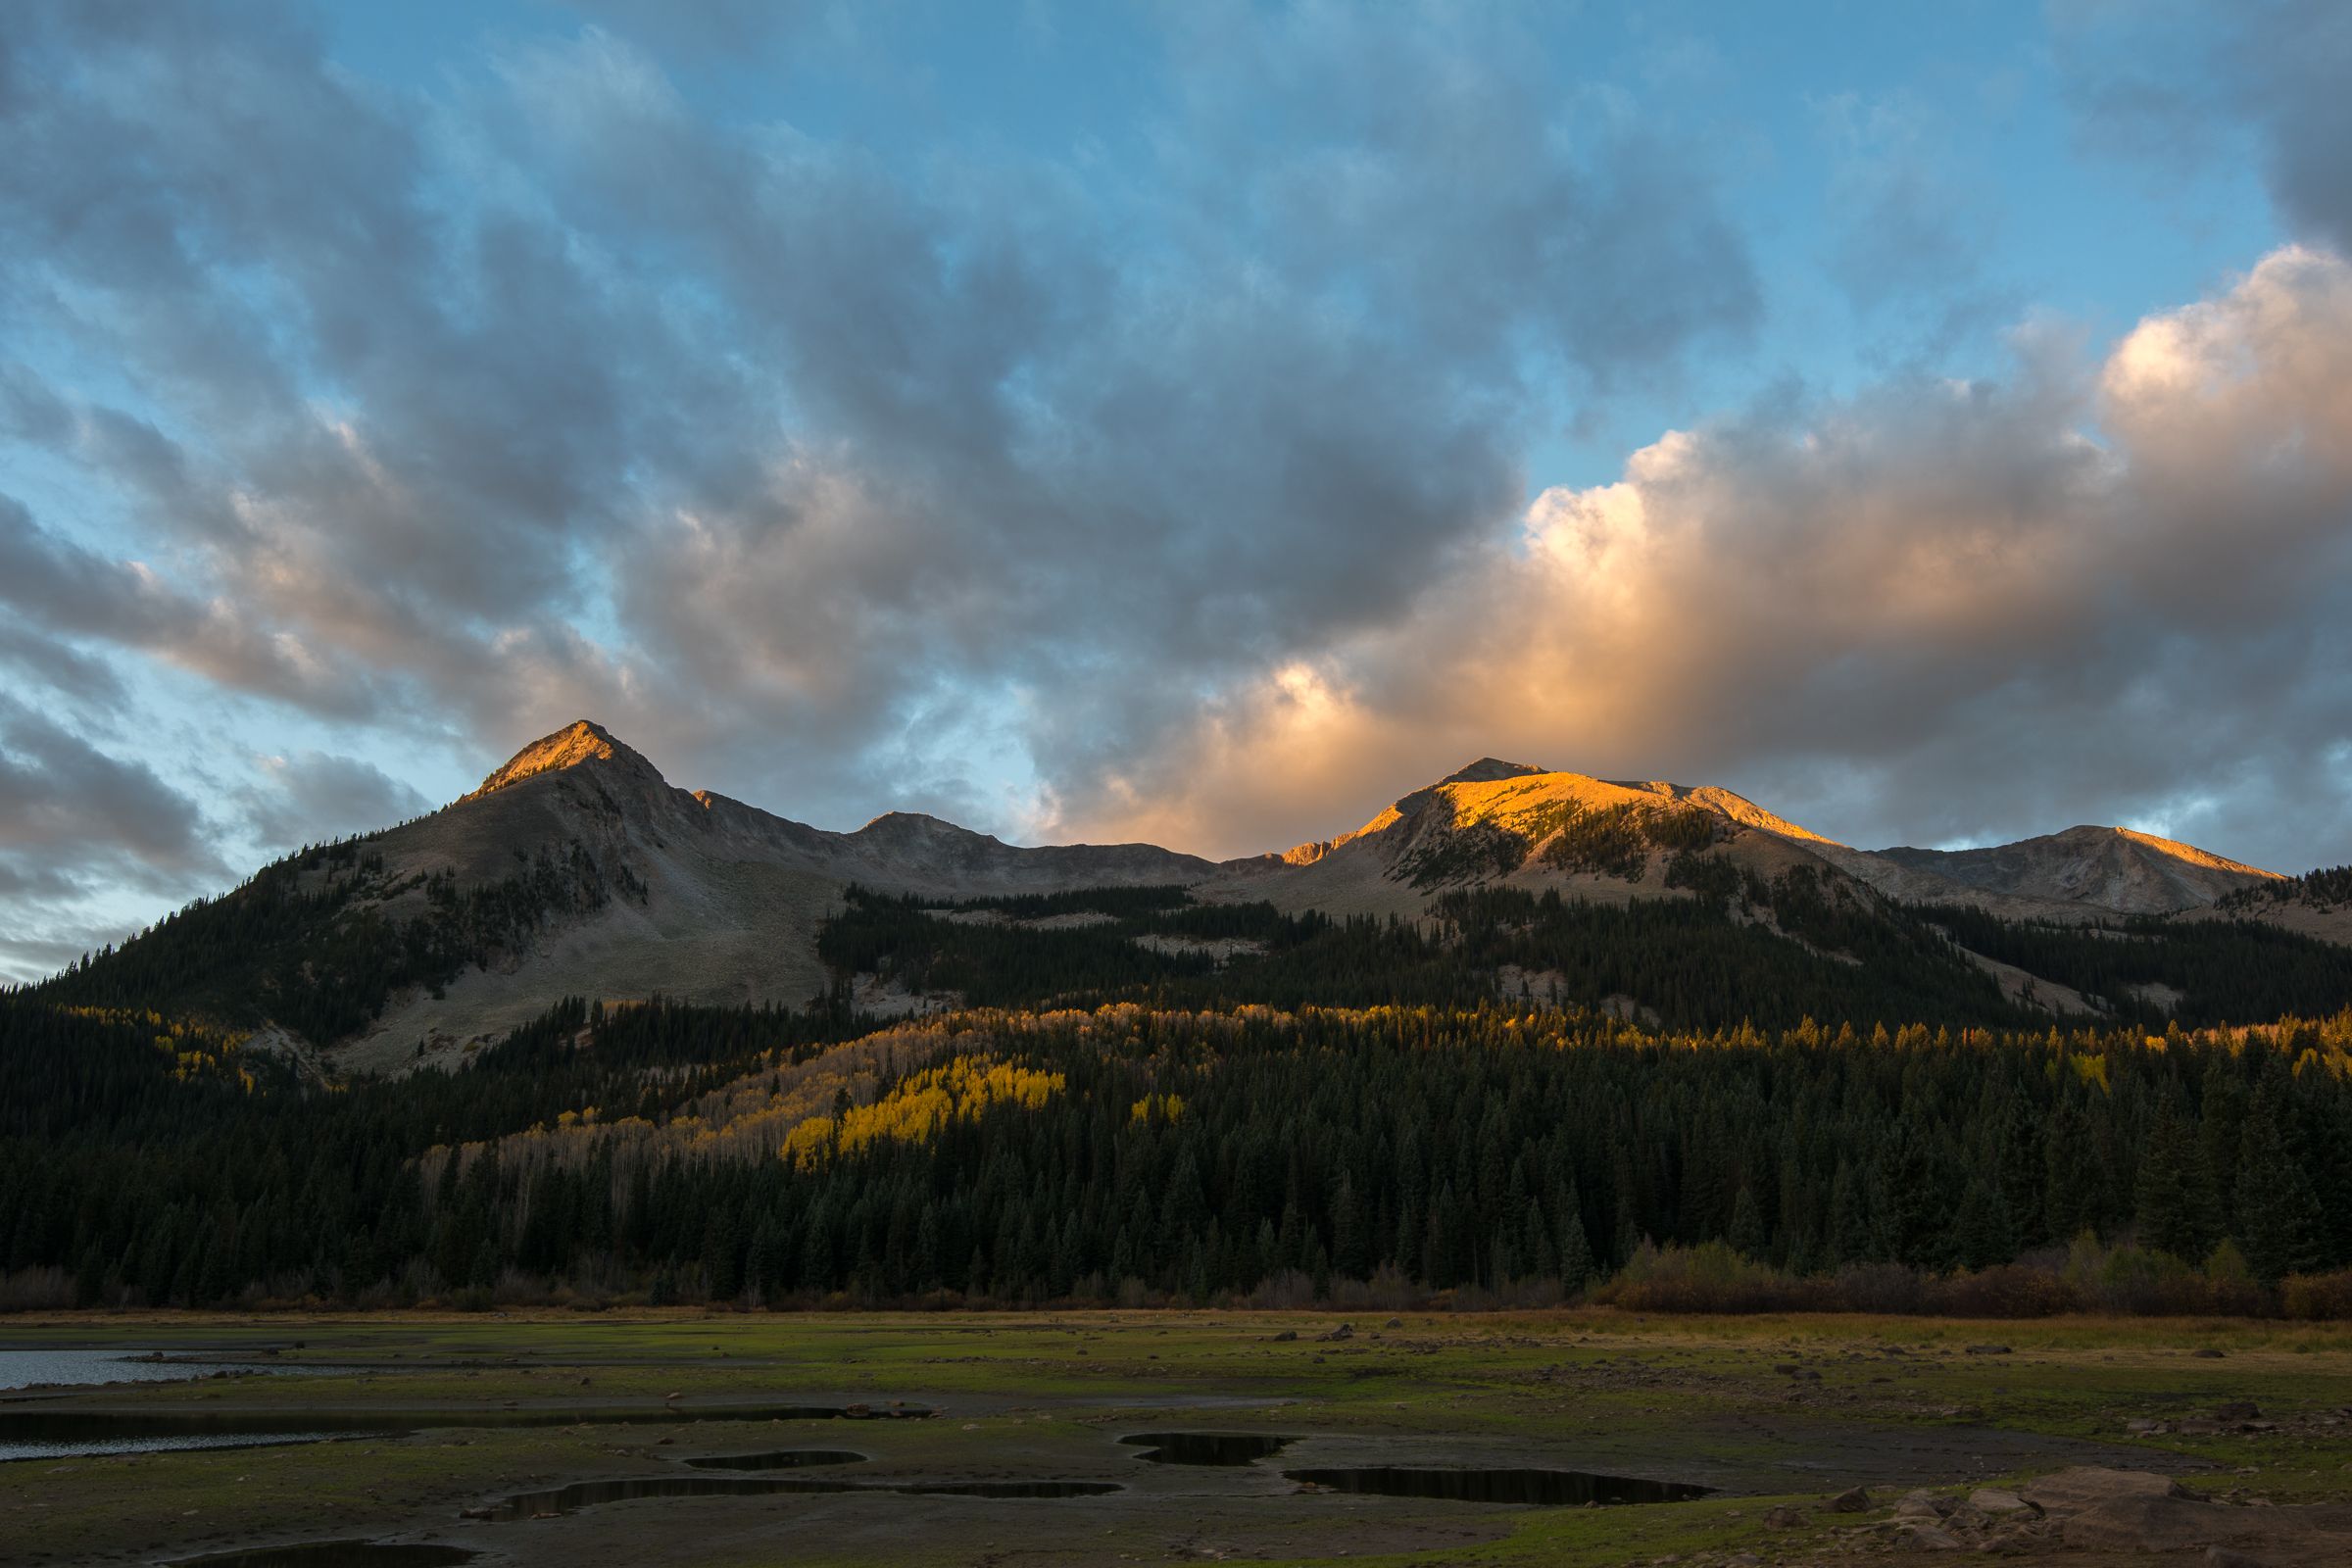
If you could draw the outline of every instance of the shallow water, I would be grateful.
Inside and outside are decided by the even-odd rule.
[[[1138,1458],[1152,1462],[1194,1466],[1242,1467],[1273,1455],[1297,1440],[1293,1437],[1261,1434],[1182,1432],[1133,1435],[1120,1438],[1120,1444],[1148,1447]]]
[[[1572,1471],[1527,1468],[1456,1468],[1377,1466],[1285,1470],[1285,1478],[1337,1491],[1387,1495],[1507,1504],[1558,1505],[1661,1503],[1688,1500],[1709,1494],[1713,1489],[1692,1485]]]
[[[296,1365],[279,1365],[248,1361],[226,1362],[192,1359],[154,1360],[140,1359],[155,1352],[144,1350],[71,1348],[0,1349],[0,1392],[42,1385],[82,1386],[122,1382],[164,1382],[202,1379],[219,1370],[274,1375],[319,1370]]]
[[[737,1471],[757,1471],[864,1462],[869,1458],[866,1454],[845,1450],[811,1449],[790,1449],[729,1455],[690,1456],[683,1462],[693,1468]]]
[[[173,1560],[165,1568],[338,1568],[339,1564],[359,1568],[456,1568],[481,1555],[473,1550],[435,1544],[384,1543],[353,1540],[318,1542],[228,1551]]]
[[[1006,1499],[1055,1498],[1104,1494],[1125,1490],[1117,1483],[1051,1480],[902,1483],[802,1477],[778,1478],[701,1476],[648,1476],[574,1483],[561,1488],[514,1494],[467,1515],[505,1523],[562,1514],[604,1503],[649,1497],[735,1496],[797,1494],[881,1493],[913,1495],[946,1495]]]

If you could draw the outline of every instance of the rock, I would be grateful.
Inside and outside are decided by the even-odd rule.
[[[1857,1486],[1836,1495],[1828,1500],[1827,1506],[1832,1512],[1846,1513],[1860,1513],[1869,1511],[1873,1505],[1871,1497],[1864,1488]]]
[[[1961,1543],[1953,1536],[1940,1528],[1925,1525],[1915,1525],[1896,1532],[1893,1543],[1896,1547],[1917,1550],[1960,1550]]]
[[[2217,1348],[2208,1347],[2199,1348],[2191,1352],[2194,1357],[2216,1359],[2224,1358],[2226,1352]]]
[[[1402,1318],[1393,1316],[1384,1323],[1384,1328],[1394,1330],[1403,1328]]]
[[[1909,1493],[1895,1504],[1894,1513],[1899,1518],[1919,1518],[1938,1520],[1952,1512],[1955,1505],[1951,1499],[1937,1496],[1923,1488]]]
[[[2072,1514],[2109,1502],[2131,1498],[2164,1498],[2183,1495],[2175,1481],[2160,1474],[2099,1467],[2075,1467],[2036,1479],[2021,1490],[2021,1498],[2052,1514]]]
[[[1344,1323],[1317,1338],[1322,1341],[1333,1342],[1352,1340],[1353,1332],[1351,1325]]]
[[[1272,1340],[1276,1343],[1284,1343],[1295,1342],[1298,1338],[1297,1330],[1285,1329],[1272,1336]]]
[[[2000,1515],[2033,1510],[2033,1505],[2013,1492],[1993,1489],[1979,1489],[1972,1492],[1968,1500],[1970,1506],[1987,1515]]]
[[[2014,1353],[2009,1346],[1994,1344],[1968,1346],[1965,1353],[1972,1355],[2005,1355]]]
[[[2144,1494],[2119,1497],[2085,1509],[2065,1519],[2061,1527],[2062,1539],[2069,1548],[2111,1551],[2159,1552],[2209,1546],[2220,1525],[2215,1516],[2231,1511],[2175,1496]]]
[[[1790,1529],[1802,1526],[1807,1517],[1802,1510],[1794,1507],[1783,1505],[1768,1509],[1763,1516],[1763,1522],[1768,1528],[1781,1529]]]
[[[2125,1430],[2129,1433],[2139,1435],[2161,1434],[2167,1430],[2165,1423],[2150,1418],[2134,1418],[2125,1422]]]
[[[2214,1408],[2213,1417],[2221,1422],[2241,1422],[2259,1419],[2262,1413],[2258,1405],[2248,1400],[2226,1401]]]

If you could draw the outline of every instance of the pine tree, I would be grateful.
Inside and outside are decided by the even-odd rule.
[[[2187,1261],[2204,1259],[2222,1234],[2219,1215],[2201,1145],[2168,1102],[2159,1112],[2140,1159],[2135,1195],[2135,1230],[2140,1243]]]

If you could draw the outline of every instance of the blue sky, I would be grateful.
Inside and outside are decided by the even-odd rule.
[[[580,715],[600,718],[670,774],[828,827],[919,808],[1023,840],[1134,836],[1234,854],[1328,835],[1475,754],[1732,786],[1849,843],[1979,843],[2098,819],[2150,827],[2285,870],[2352,858],[2352,659],[2346,659],[2352,200],[2352,23],[2330,5],[1084,5],[1080,4],[28,5],[0,43],[0,974],[35,974],[305,840],[373,826],[452,798],[522,743]]]

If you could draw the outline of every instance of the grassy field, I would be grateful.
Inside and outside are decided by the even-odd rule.
[[[0,1397],[0,1442],[25,1414],[73,1409],[124,1415],[370,1413],[388,1433],[288,1446],[24,1460],[0,1466],[0,1557],[12,1563],[144,1562],[254,1544],[339,1538],[451,1542],[514,1563],[613,1561],[735,1564],[1201,1561],[1591,1564],[1811,1560],[1866,1544],[1822,1499],[1860,1483],[1890,1504],[1906,1488],[2013,1482],[2081,1462],[2181,1473],[2208,1494],[2257,1494],[2275,1504],[2352,1499],[2352,1331],[2331,1325],[2093,1319],[1992,1323],[1856,1317],[1675,1318],[1593,1311],[1357,1319],[1338,1342],[1333,1314],[706,1315],[70,1316],[0,1321],[0,1347],[109,1346],[307,1370]],[[1024,1501],[865,1493],[638,1499],[510,1524],[461,1519],[461,1511],[519,1492],[594,1478],[683,1475],[682,1456],[792,1447],[853,1448],[858,1482],[1110,1481],[1112,1495]],[[1690,1482],[1720,1489],[1702,1500],[1647,1506],[1539,1508],[1300,1491],[1282,1469],[1346,1464],[1544,1467]],[[1168,1430],[1276,1433],[1299,1440],[1278,1457],[1239,1470],[1143,1463],[1119,1436]],[[731,1407],[792,1403],[888,1408],[893,1399],[935,1407],[930,1419],[726,1419]]]

